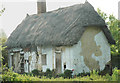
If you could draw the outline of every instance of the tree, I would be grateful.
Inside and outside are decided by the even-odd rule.
[[[2,43],[3,41],[2,41],[2,33],[0,32],[0,63],[2,59],[2,50],[3,50]],[[0,17],[5,10],[5,8],[4,8],[0,11]],[[0,31],[2,31],[0,30]]]
[[[3,38],[2,38],[2,33],[0,32],[0,74],[2,72],[2,65],[4,65],[2,64],[3,57],[2,57],[2,51],[4,50],[4,47],[2,46],[3,45]],[[4,8],[0,11],[0,17],[2,13],[4,12],[5,8]],[[0,76],[0,78],[2,77]],[[1,31],[1,30],[0,30]],[[1,79],[0,80],[1,80]]]
[[[8,61],[8,53],[6,49],[5,50],[6,47],[4,45],[7,40],[7,37],[3,29],[0,29],[0,41],[1,53],[3,54],[1,54],[4,59],[3,60],[3,64],[5,65]]]
[[[3,64],[6,64],[8,60],[7,57],[8,57],[7,52],[8,51],[4,48],[7,48],[3,46],[7,40],[7,37],[3,29],[0,29],[0,65],[3,61]],[[3,8],[0,12],[0,17],[2,14],[5,10],[5,8]],[[4,58],[4,59],[3,60],[3,58]]]
[[[108,27],[108,28],[110,31],[116,43],[115,45],[111,45],[111,54],[115,56],[116,55],[120,55],[120,20],[116,19],[115,16],[111,15],[107,15],[107,14],[103,12],[98,8],[97,11],[100,16],[104,19]]]
[[[4,35],[2,34],[6,34],[2,31],[4,30],[0,30],[0,74],[2,71],[3,67],[7,66],[4,64],[6,64],[8,60],[7,55],[8,57],[7,52],[7,50],[5,48],[7,47],[3,47],[4,43],[7,41],[7,37]],[[0,78],[1,78],[1,77],[0,76]]]

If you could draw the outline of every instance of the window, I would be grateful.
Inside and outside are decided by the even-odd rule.
[[[41,59],[42,61],[42,65],[47,65],[47,63],[46,54],[42,54]]]

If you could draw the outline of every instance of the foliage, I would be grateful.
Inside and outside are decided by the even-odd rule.
[[[8,57],[7,54],[7,50],[5,48],[7,47],[3,46],[7,40],[7,37],[4,31],[2,30],[4,29],[0,29],[0,65],[2,61],[4,65],[6,64],[8,60],[7,57]],[[0,17],[2,14],[5,10],[5,8],[3,8],[0,12]],[[3,59],[4,57],[4,61]]]
[[[118,78],[120,78],[120,69],[119,71],[116,67],[113,71],[113,73],[111,77],[109,74],[107,74],[103,76],[99,75],[97,71],[94,70],[90,72],[90,75],[85,76],[81,77],[81,76],[73,78],[66,78],[60,77],[56,78],[50,77],[52,78],[48,78],[45,76],[41,76],[41,78],[38,77],[40,76],[34,76],[33,74],[29,75],[28,73],[28,75],[24,74],[19,74],[12,71],[12,67],[11,69],[7,69],[5,65],[2,65],[3,70],[4,70],[2,74],[0,76],[2,77],[2,81],[30,81],[28,82],[35,81],[118,81]],[[52,72],[49,68],[46,72],[47,72],[49,75],[51,71]],[[66,70],[67,72],[66,74],[68,75],[68,71],[70,74],[71,71]],[[39,71],[35,69],[34,71],[38,71],[37,72]]]
[[[0,12],[0,17],[2,14],[5,10],[5,8],[3,8]]]
[[[111,45],[111,54],[115,56],[118,55],[120,55],[120,20],[116,19],[115,16],[111,15],[108,15],[100,10],[101,9],[97,9],[98,14],[104,19],[106,23],[109,28],[110,32],[111,32],[114,39],[116,43],[115,45]]]
[[[64,77],[65,79],[65,74],[63,73],[59,74],[55,77],[59,76],[57,77]]]
[[[24,74],[24,75],[13,72],[12,69],[9,69],[5,71],[4,72],[2,76],[3,81],[118,81],[118,74],[120,77],[120,70],[116,70],[118,69],[116,67],[113,71],[113,75],[111,76],[108,74],[107,74],[103,76],[99,75],[98,72],[97,72],[94,70],[90,72],[90,77],[89,75],[81,77],[81,76],[74,78],[67,79],[69,78],[64,79],[63,77],[56,78],[50,77],[52,78],[47,78],[44,76],[43,76],[40,78],[36,76],[33,76],[32,74],[32,76]]]
[[[41,80],[37,77],[35,77],[27,75],[22,75],[14,72],[10,69],[8,69],[2,76],[2,80],[5,81],[37,81]]]
[[[45,77],[48,78],[54,77],[54,79],[56,75],[54,70],[51,71],[49,68],[45,71],[47,72],[42,72],[37,69],[35,69],[30,73],[26,73],[24,74],[28,75],[32,76],[30,75],[37,76],[40,78],[43,76],[47,76]]]
[[[47,78],[51,78],[53,76],[53,72],[48,68],[45,73],[45,75]]]
[[[4,65],[8,63],[8,53],[6,49],[5,50],[6,46],[4,46],[5,42],[7,41],[7,37],[4,31],[1,29],[0,34],[1,34],[0,37],[0,52],[1,50],[0,56],[4,58],[3,61],[3,63]]]
[[[64,74],[65,78],[71,78],[72,76],[72,72],[73,74],[72,70],[68,70],[68,69],[64,71]]]
[[[83,72],[78,74],[77,77],[81,76],[81,77],[89,75],[90,77],[90,73],[88,72],[84,72],[83,70]]]
[[[37,77],[40,73],[40,71],[36,69],[35,68],[32,72],[33,75],[37,75]]]
[[[112,81],[114,81],[118,80],[119,73],[118,72],[117,68],[115,68],[112,75]]]
[[[23,73],[23,75],[25,75],[34,76],[32,72],[28,73]]]

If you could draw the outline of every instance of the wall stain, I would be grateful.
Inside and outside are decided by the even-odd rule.
[[[82,56],[84,56],[84,62],[89,69],[92,70],[94,69],[99,70],[100,69],[99,62],[100,61],[96,61],[96,60],[92,58],[92,56],[93,52],[95,56],[102,56],[102,53],[100,49],[101,46],[100,45],[98,46],[96,45],[96,41],[94,40],[95,36],[102,30],[99,28],[93,27],[90,27],[86,28],[86,29],[81,38],[81,44],[82,52],[79,54]]]

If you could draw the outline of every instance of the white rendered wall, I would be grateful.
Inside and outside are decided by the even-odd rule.
[[[36,57],[37,56],[35,52],[25,52],[24,55],[24,60],[28,60],[29,60],[29,63],[30,63],[29,68],[30,72],[35,69],[36,69],[36,60],[37,62]],[[25,65],[24,63],[24,70],[25,72],[29,72],[28,69],[28,63],[27,61]],[[31,59],[30,61],[29,58],[30,56],[31,58]]]
[[[54,54],[52,52],[52,47],[45,47],[39,48],[38,46],[38,53],[41,49],[42,50],[41,54],[46,54],[46,57],[47,65],[42,65],[42,69],[44,73],[48,67],[50,69],[52,70],[53,68],[53,60],[55,59],[52,58]],[[40,63],[42,61],[39,61],[39,65]],[[39,60],[40,60],[40,59],[39,58]]]
[[[63,47],[64,49],[62,52],[62,73],[64,73],[64,63],[66,63],[66,69],[72,70],[73,69],[72,64],[73,66],[72,61],[73,58],[72,53],[72,49],[71,48],[67,46],[68,47]]]
[[[81,42],[79,40],[78,44],[77,44],[72,47],[71,48],[73,58],[71,58],[73,65],[72,63],[72,67],[74,70],[73,74],[74,73],[75,74],[82,73],[84,71],[85,72],[89,72],[89,68],[85,65],[84,60],[84,56],[80,56],[80,52],[82,51],[81,46]]]
[[[99,57],[94,56],[94,54],[91,56],[97,61],[99,61],[100,69],[101,70],[103,70],[105,66],[105,64],[111,60],[110,47],[110,46],[103,32],[102,31],[96,35],[95,38],[96,44],[101,46],[101,48],[100,48],[102,52],[102,56],[97,56]]]

